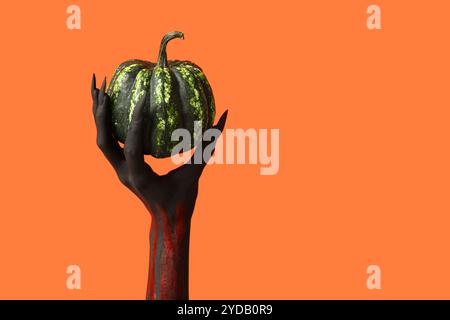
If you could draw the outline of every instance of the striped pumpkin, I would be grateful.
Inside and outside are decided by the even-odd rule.
[[[195,131],[196,136],[194,137],[194,124],[197,120],[202,126],[203,131],[212,127],[215,115],[215,106],[212,90],[201,68],[189,61],[167,61],[166,44],[171,40],[177,38],[185,39],[182,32],[170,32],[163,37],[161,44],[157,63],[138,60],[130,60],[123,63],[116,69],[109,85],[107,92],[111,99],[112,107],[112,117],[113,135],[120,142],[125,142],[126,137],[136,104],[142,96],[146,95],[144,114],[145,128],[144,152],[158,158],[169,157],[173,148],[178,142],[171,139],[172,132],[176,129],[181,128],[189,130],[192,138],[191,147],[199,137],[199,132]]]

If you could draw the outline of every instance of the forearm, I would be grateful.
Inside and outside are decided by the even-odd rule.
[[[186,217],[182,207],[178,206],[173,212],[165,212],[159,208],[152,211],[152,219],[150,235],[150,252],[149,273],[147,291],[147,299],[154,300],[181,299],[188,299],[189,238],[190,232],[190,217]]]

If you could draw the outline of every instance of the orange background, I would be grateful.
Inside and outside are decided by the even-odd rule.
[[[239,298],[450,298],[449,137],[449,1],[375,1],[381,7],[383,30],[369,31],[366,27],[366,9],[373,1],[235,1],[76,1],[26,1],[2,3],[0,8],[2,140],[0,222],[0,298],[107,298],[144,299],[146,289],[150,217],[138,199],[122,186],[96,146],[89,89],[92,72],[110,78],[116,66],[125,59],[138,58],[155,61],[161,37],[171,29],[185,32],[185,41],[174,40],[168,47],[169,58],[190,59],[203,67],[213,87],[219,114],[229,108],[228,128],[280,128],[280,170],[277,176],[261,176],[256,165],[213,165],[204,171],[192,224],[190,262],[190,295],[192,299]],[[71,264],[81,265],[83,290],[66,290],[66,267]],[[382,291],[366,289],[366,266],[377,263],[382,269]],[[66,29],[66,8],[73,3],[81,7],[81,30]],[[167,162],[148,159],[159,170],[168,169]]]

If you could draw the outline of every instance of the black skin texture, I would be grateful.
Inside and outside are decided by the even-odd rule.
[[[150,235],[150,251],[149,272],[146,299],[188,299],[188,271],[190,223],[198,193],[199,179],[209,159],[203,159],[202,164],[194,164],[194,154],[191,162],[178,167],[164,175],[158,175],[144,159],[144,124],[143,115],[145,95],[136,106],[123,149],[112,135],[110,96],[105,92],[106,84],[105,78],[99,90],[96,86],[96,78],[94,73],[92,80],[91,91],[93,103],[93,113],[97,130],[97,145],[115,171],[121,183],[137,196],[148,210],[152,218],[152,223]],[[223,131],[229,111],[225,111],[214,128]],[[217,140],[201,142],[203,146],[202,150],[211,144],[215,147]]]

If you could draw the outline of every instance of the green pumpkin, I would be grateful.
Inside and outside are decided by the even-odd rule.
[[[170,157],[173,147],[179,142],[171,140],[172,132],[177,129],[182,128],[189,130],[192,138],[191,147],[193,147],[201,132],[195,131],[196,136],[194,137],[194,124],[197,120],[202,123],[202,132],[213,125],[215,114],[215,106],[212,90],[201,68],[189,61],[167,61],[166,44],[171,40],[177,38],[185,39],[182,32],[170,32],[163,37],[161,44],[157,63],[138,60],[130,60],[123,63],[116,69],[108,88],[107,92],[111,99],[112,109],[112,124],[114,137],[121,142],[125,141],[136,103],[145,95],[144,119],[145,123],[144,134],[144,152],[158,158]]]

